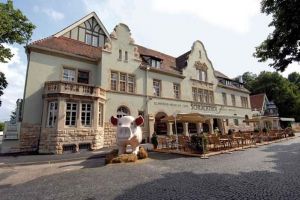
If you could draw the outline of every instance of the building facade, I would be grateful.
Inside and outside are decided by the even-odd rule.
[[[249,98],[249,91],[238,81],[233,80],[215,70],[201,41],[195,41],[192,45],[191,50],[177,57],[171,56],[136,44],[127,25],[119,23],[109,35],[97,15],[93,12],[59,32],[47,38],[32,43],[27,46],[28,63],[26,79],[19,146],[21,151],[30,151],[37,150],[41,153],[61,153],[70,149],[77,150],[84,148],[97,149],[115,144],[115,131],[109,121],[112,115],[120,117],[124,115],[142,116],[146,119],[143,128],[143,138],[146,143],[153,133],[162,134],[173,134],[175,124],[163,122],[162,119],[175,113],[199,113],[209,119],[204,123],[184,123],[178,122],[177,129],[178,134],[190,134],[202,132],[213,132],[215,128],[222,132],[227,132],[230,127],[240,131],[252,129],[251,125],[242,122],[252,117]]]

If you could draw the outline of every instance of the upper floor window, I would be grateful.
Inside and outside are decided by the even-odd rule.
[[[47,123],[47,127],[54,127],[56,125],[57,117],[58,104],[55,100],[55,102],[49,102],[48,107],[48,112]]]
[[[214,96],[213,91],[193,87],[192,89],[193,99],[193,100],[198,102],[211,104],[214,103]]]
[[[180,97],[180,84],[174,83],[173,83],[174,97],[174,98],[179,99]]]
[[[99,46],[99,36],[90,34],[91,33],[86,33],[85,38],[85,43],[86,43],[88,44],[96,47]]]
[[[241,97],[241,106],[245,108],[246,108],[250,107],[248,105],[248,98],[246,97]]]
[[[153,90],[154,96],[161,96],[161,81],[159,80],[153,80]]]
[[[222,93],[223,103],[225,105],[227,105],[227,97],[226,93]]]
[[[232,94],[231,97],[233,107],[234,106],[236,106],[236,102],[235,95]]]
[[[75,82],[76,80],[76,70],[72,69],[70,69],[64,68],[63,71],[63,80],[66,81],[70,81]]]
[[[117,89],[118,74],[117,72],[111,72],[111,90],[112,90],[116,91]]]
[[[120,79],[118,80],[120,80],[119,84],[120,88],[120,91],[125,92],[126,90],[127,75],[123,73],[120,73]]]
[[[77,78],[78,83],[90,84],[89,83],[89,73],[88,71],[84,71],[78,70],[78,80]]]
[[[122,51],[123,50],[119,49],[119,55],[118,59],[121,60],[122,60]]]
[[[161,61],[160,60],[150,59],[150,65],[151,67],[160,68],[161,65]]]
[[[205,81],[206,83],[207,79],[207,72],[208,71],[199,69],[197,70],[198,72],[198,80],[203,81]]]
[[[198,101],[197,90],[197,88],[193,87],[192,90],[193,101]]]
[[[66,114],[65,125],[70,126],[74,126],[76,125],[77,113],[77,103],[72,103],[68,102],[67,104],[66,102]]]
[[[128,83],[127,81],[128,88],[128,92],[130,93],[134,93],[135,91],[135,76],[131,75],[128,75],[128,80],[127,78]]]
[[[129,52],[125,51],[125,61],[128,61],[128,53]]]

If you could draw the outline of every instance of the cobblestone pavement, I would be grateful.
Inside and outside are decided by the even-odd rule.
[[[49,164],[8,168],[0,168],[0,200],[13,199],[81,199],[86,200],[105,199],[273,199],[300,199],[300,137],[291,140],[260,147],[217,156],[206,159],[202,159],[165,154],[151,153],[151,158],[134,164],[117,164],[104,166],[104,159],[98,159],[65,163]]]

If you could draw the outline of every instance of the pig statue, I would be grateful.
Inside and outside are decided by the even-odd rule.
[[[133,152],[133,154],[138,154],[139,150],[139,146],[142,140],[142,131],[140,126],[144,123],[144,120],[142,116],[137,116],[139,117],[135,118],[132,116],[124,116],[120,118],[117,118],[113,116],[111,118],[111,123],[115,126],[117,126],[116,136],[118,148],[118,154],[120,155],[126,153],[126,147],[127,145],[131,145]]]

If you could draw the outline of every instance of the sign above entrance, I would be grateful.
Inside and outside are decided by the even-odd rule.
[[[185,104],[175,103],[161,102],[155,102],[152,104],[157,105],[169,106],[183,108],[188,108],[189,106]]]
[[[192,102],[191,104],[191,108],[192,110],[196,110],[211,111],[217,111],[217,107],[212,105],[207,105],[199,103],[196,103]]]

